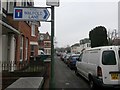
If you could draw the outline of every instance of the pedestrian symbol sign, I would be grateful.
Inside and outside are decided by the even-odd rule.
[[[22,9],[15,9],[15,18],[22,18]]]

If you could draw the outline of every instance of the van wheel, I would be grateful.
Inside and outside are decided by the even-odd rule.
[[[96,86],[92,78],[93,77],[90,77],[89,82],[90,88],[91,90],[95,90]]]

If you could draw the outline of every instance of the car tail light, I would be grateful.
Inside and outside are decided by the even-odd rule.
[[[97,75],[98,77],[102,77],[102,70],[100,66],[98,66],[97,69]]]

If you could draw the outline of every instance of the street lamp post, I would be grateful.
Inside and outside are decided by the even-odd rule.
[[[51,6],[51,71],[50,84],[49,83],[50,87],[50,88],[54,88],[54,15],[55,13],[54,6],[59,6],[59,0],[46,0],[46,5]]]

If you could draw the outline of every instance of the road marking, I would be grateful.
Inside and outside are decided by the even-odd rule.
[[[65,85],[69,85],[71,83],[65,83]]]

